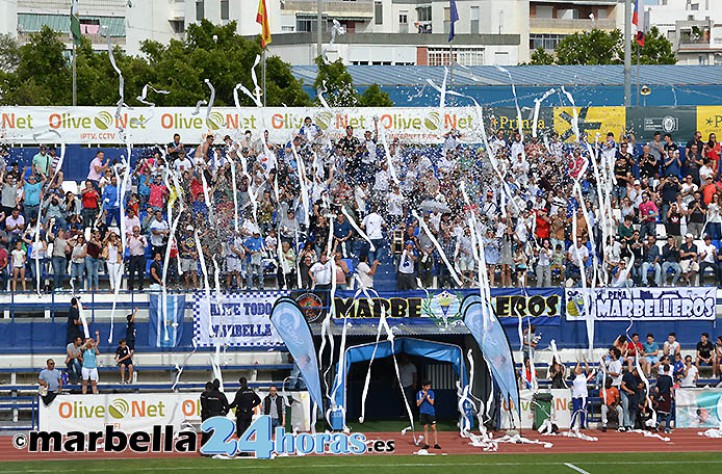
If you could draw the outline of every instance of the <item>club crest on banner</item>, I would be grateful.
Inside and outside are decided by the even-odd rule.
[[[456,294],[444,291],[422,300],[422,315],[429,317],[440,323],[448,324],[449,323],[459,321],[461,318],[460,310],[462,297]]]

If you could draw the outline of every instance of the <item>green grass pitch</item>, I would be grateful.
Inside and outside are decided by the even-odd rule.
[[[431,472],[442,474],[470,474],[475,473],[514,474],[637,474],[644,472],[691,474],[722,472],[722,453],[682,453],[656,452],[652,453],[546,454],[499,454],[416,456],[375,455],[363,456],[316,456],[279,458],[265,461],[250,459],[218,460],[201,458],[117,460],[36,461],[4,463],[0,472],[7,474],[36,473],[106,473],[116,469],[134,473],[170,473],[185,474],[221,472],[260,473],[269,472],[322,474],[327,472],[383,474]]]

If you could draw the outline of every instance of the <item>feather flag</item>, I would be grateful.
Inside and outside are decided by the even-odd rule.
[[[261,44],[263,49],[272,42],[268,13],[265,0],[259,0],[258,12],[257,13],[256,22],[261,25],[262,29],[261,36]]]

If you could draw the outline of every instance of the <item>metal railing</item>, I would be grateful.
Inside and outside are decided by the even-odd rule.
[[[593,20],[589,19],[565,19],[543,18],[530,18],[529,25],[531,29],[544,29],[553,30],[557,29],[570,30],[590,30],[595,28],[602,30],[610,30],[616,28],[616,21],[607,19],[597,19]]]

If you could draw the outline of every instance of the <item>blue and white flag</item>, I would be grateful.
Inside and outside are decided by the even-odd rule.
[[[299,368],[307,387],[310,397],[321,410],[323,406],[322,390],[320,381],[319,366],[312,335],[307,322],[299,306],[293,299],[284,297],[279,299],[274,306],[271,316],[272,323]]]
[[[519,392],[516,380],[515,365],[510,344],[501,324],[490,304],[478,295],[473,294],[466,297],[462,304],[461,309],[465,324],[481,349],[484,358],[491,370],[493,377],[505,400],[511,400],[516,410],[520,410]]]
[[[450,0],[450,28],[449,37],[448,41],[450,42],[454,39],[455,35],[455,24],[459,19],[459,15],[456,0]]]
[[[149,313],[149,345],[152,347],[177,347],[180,342],[182,334],[185,311],[185,295],[166,295],[165,318],[163,313],[164,312],[162,294],[151,294],[149,304],[150,308]]]

